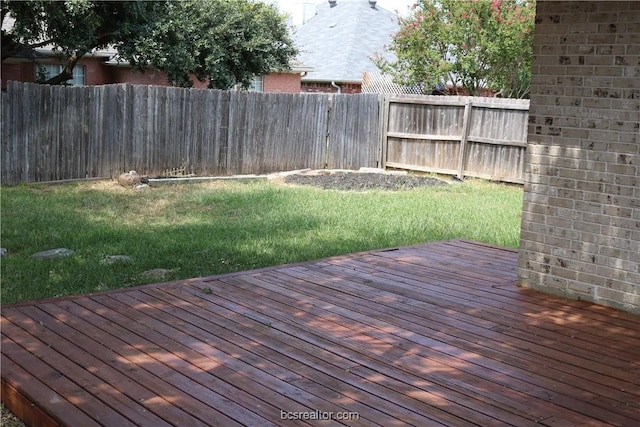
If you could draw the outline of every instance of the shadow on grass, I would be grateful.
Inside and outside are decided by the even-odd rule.
[[[513,246],[510,242],[518,236],[521,192],[485,185],[388,193],[345,193],[306,188],[288,188],[267,183],[253,184],[181,186],[138,192],[107,184],[68,186],[21,186],[3,189],[2,210],[2,246],[8,249],[10,255],[2,260],[2,303],[87,293],[162,281],[220,274],[373,249],[456,238],[463,238]],[[29,258],[34,252],[61,247],[72,249],[76,253],[70,258],[42,261]],[[104,265],[101,261],[106,255],[128,255],[133,262]],[[164,269],[170,272],[163,278],[147,278],[141,273],[153,269]]]
[[[219,274],[317,258],[367,249],[367,238],[331,232],[332,224],[322,215],[307,208],[295,208],[301,202],[294,193],[271,189],[223,194],[217,193],[197,195],[193,201],[181,197],[172,199],[170,191],[164,198],[153,194],[109,193],[92,190],[73,196],[66,194],[56,195],[46,204],[23,192],[41,191],[26,188],[14,197],[6,198],[3,215],[8,221],[3,223],[3,245],[9,249],[9,257],[2,259],[2,303],[94,292],[160,281]],[[50,260],[37,260],[29,257],[36,251],[65,247],[76,251],[72,257]],[[107,255],[128,255],[133,262],[105,265],[100,262]],[[140,273],[153,269],[171,270],[163,279],[146,278]]]

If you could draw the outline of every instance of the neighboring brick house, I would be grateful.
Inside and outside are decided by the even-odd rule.
[[[67,83],[74,85],[98,85],[120,83],[159,85],[169,85],[166,73],[149,71],[144,73],[134,71],[129,67],[111,60],[116,52],[109,50],[97,50],[80,59],[74,69],[74,78]],[[54,52],[44,49],[39,49],[34,52],[35,57],[25,58],[27,57],[10,58],[3,62],[1,70],[2,88],[6,88],[6,82],[12,80],[16,81],[33,82],[37,79],[39,73],[44,71],[47,76],[57,75],[63,67],[61,60],[57,59]],[[207,84],[194,80],[194,87],[206,88]]]
[[[313,68],[297,61],[293,61],[291,65],[291,70],[286,72],[272,72],[266,75],[260,77],[256,77],[252,86],[252,90],[258,90],[262,87],[261,91],[276,93],[301,93],[301,77],[309,72],[313,71]]]
[[[117,52],[109,50],[100,50],[84,56],[74,68],[74,78],[69,83],[75,85],[96,85],[122,83],[165,86],[169,85],[168,79],[165,73],[149,70],[144,73],[131,70],[131,66],[111,60]],[[28,58],[10,58],[2,64],[1,72],[2,88],[6,89],[6,82],[11,80],[29,82],[35,81],[40,70],[44,71],[49,75],[58,74],[62,68],[61,62],[55,57],[53,52],[44,49],[36,50],[36,57]],[[300,63],[294,63],[290,72],[274,72],[254,79],[251,89],[256,91],[295,93],[300,92],[301,84],[301,74],[313,69]],[[207,88],[208,82],[200,82],[193,76],[194,88]]]
[[[395,58],[388,52],[384,52],[384,47],[391,44],[392,38],[399,28],[397,15],[376,5],[376,0],[333,0],[320,3],[316,9],[316,14],[297,29],[294,35],[296,42],[300,48],[299,60],[313,68],[313,72],[308,72],[302,76],[302,92],[325,92],[360,93],[364,73],[379,71],[371,59],[374,54],[378,53],[391,60]]]
[[[640,1],[538,1],[536,21],[528,148],[519,269],[520,285],[572,298],[586,300],[640,314]]]

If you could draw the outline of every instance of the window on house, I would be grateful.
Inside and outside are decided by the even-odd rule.
[[[251,82],[250,86],[249,86],[248,90],[254,92],[262,92],[263,90],[263,76],[255,76]]]
[[[64,67],[63,65],[47,64],[38,64],[36,72],[36,80],[47,80],[59,74],[63,71]],[[66,83],[73,86],[80,86],[85,85],[85,81],[86,71],[85,66],[81,65],[76,65],[73,70],[73,78],[66,81]]]

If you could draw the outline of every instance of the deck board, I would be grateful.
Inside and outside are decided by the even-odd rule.
[[[316,261],[73,297],[2,306],[2,401],[17,414],[34,425],[175,426],[235,425],[492,426],[632,426],[640,424],[640,317],[581,301],[568,300],[516,287],[517,252],[481,243],[455,240],[340,256]],[[320,415],[344,413],[358,414],[355,420],[282,420],[283,411]]]

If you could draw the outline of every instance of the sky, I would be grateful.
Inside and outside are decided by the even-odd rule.
[[[415,0],[378,0],[377,5],[392,12],[399,11],[401,15],[405,16],[409,6],[415,3]],[[297,5],[300,9],[300,3],[312,3],[316,4],[328,1],[326,0],[271,0],[278,4],[282,11],[293,15]],[[367,0],[360,0],[363,1]]]

